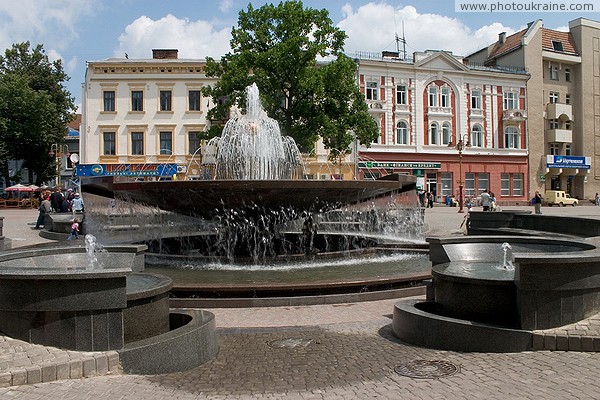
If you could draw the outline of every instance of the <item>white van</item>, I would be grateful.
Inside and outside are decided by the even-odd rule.
[[[570,205],[574,206],[578,205],[578,199],[572,198],[567,194],[563,191],[555,190],[550,190],[545,192],[544,198],[544,202],[549,206],[557,205],[562,206]]]

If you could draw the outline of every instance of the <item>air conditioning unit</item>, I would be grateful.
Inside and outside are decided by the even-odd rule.
[[[182,166],[177,166],[177,173],[186,173],[187,171],[187,166],[181,165]]]

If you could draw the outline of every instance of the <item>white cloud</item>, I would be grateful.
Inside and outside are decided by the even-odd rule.
[[[219,6],[220,11],[225,12],[223,13],[230,11],[233,6],[233,0],[222,0]]]
[[[346,41],[345,49],[350,55],[356,51],[380,52],[384,50],[396,50],[395,37],[396,32],[401,38],[403,22],[405,36],[407,44],[406,49],[409,56],[414,52],[430,49],[450,50],[457,55],[467,55],[496,41],[500,32],[506,32],[508,36],[516,31],[498,22],[484,26],[474,31],[458,19],[430,13],[419,13],[414,6],[395,7],[386,3],[368,3],[355,10],[347,4],[342,8],[344,19],[338,23],[338,27],[346,32],[349,37]]]
[[[154,20],[145,16],[139,17],[125,28],[125,32],[119,36],[119,46],[115,53],[116,57],[123,57],[124,53],[128,54],[130,58],[152,58],[151,50],[157,48],[170,48],[179,50],[179,58],[203,58],[207,56],[218,58],[230,50],[229,42],[230,38],[230,27],[218,30],[208,21],[190,21],[186,19],[179,19],[170,14],[160,19]]]

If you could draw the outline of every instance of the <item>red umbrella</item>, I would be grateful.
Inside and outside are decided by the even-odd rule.
[[[12,192],[16,191],[17,192],[30,192],[34,191],[34,189],[28,186],[26,186],[21,184],[17,184],[3,189],[8,192]]]

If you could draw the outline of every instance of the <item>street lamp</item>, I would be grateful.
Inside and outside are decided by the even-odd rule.
[[[459,141],[454,145],[451,141],[448,145],[448,147],[454,148],[458,151],[459,157],[459,178],[458,182],[459,186],[459,208],[458,213],[464,213],[463,206],[464,201],[463,200],[463,193],[464,185],[462,171],[462,154],[466,147],[471,147],[468,134],[465,134],[461,136]]]
[[[67,144],[59,144],[55,143],[51,145],[51,148],[48,154],[51,156],[56,156],[57,170],[57,180],[56,187],[60,187],[61,168],[63,155],[67,157],[70,155]]]

